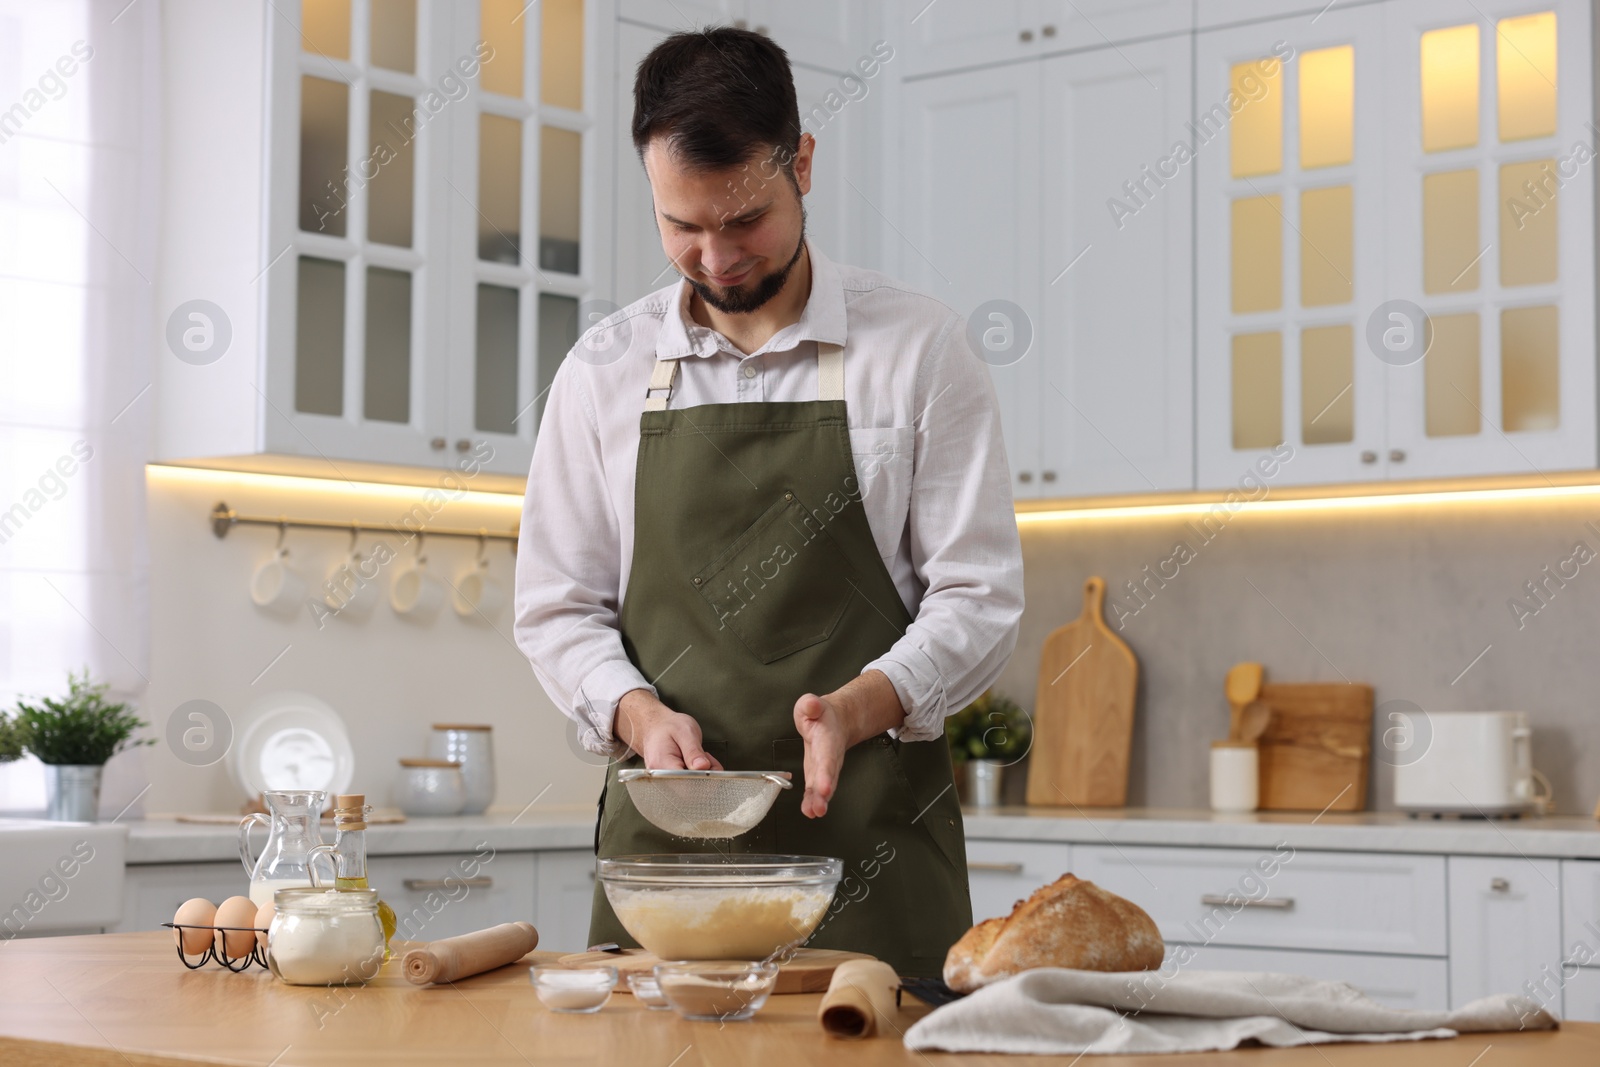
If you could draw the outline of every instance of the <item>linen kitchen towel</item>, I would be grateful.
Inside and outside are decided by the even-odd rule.
[[[918,1050],[1044,1054],[1171,1053],[1232,1049],[1249,1040],[1276,1047],[1343,1042],[1379,1042],[1453,1037],[1464,1032],[1555,1028],[1559,1023],[1534,1000],[1511,994],[1482,998],[1454,1011],[1414,1011],[1381,1006],[1349,984],[1281,974],[1236,972],[1179,972],[1169,976],[1160,971],[1113,973],[1043,967],[996,981],[927,1015],[906,1031],[905,1046]]]

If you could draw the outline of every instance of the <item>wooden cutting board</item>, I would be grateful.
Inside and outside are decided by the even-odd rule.
[[[1272,715],[1260,742],[1260,809],[1283,811],[1365,811],[1370,762],[1374,691],[1370,685],[1349,683],[1267,683],[1263,685],[1259,699],[1271,706]]]
[[[1083,614],[1050,634],[1044,643],[1036,699],[1026,801],[1031,805],[1118,807],[1125,806],[1138,673],[1137,657],[1103,621],[1105,582],[1096,575],[1085,582]]]
[[[800,948],[789,962],[781,963],[774,993],[791,994],[825,992],[828,988],[835,969],[847,960],[876,958],[866,954],[836,950]],[[594,966],[615,966],[620,974],[616,992],[629,992],[625,978],[628,973],[649,971],[662,960],[641,949],[625,949],[620,952],[586,952],[562,956],[559,961],[562,966],[580,968]]]

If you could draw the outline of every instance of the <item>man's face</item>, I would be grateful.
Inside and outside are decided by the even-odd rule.
[[[781,290],[800,254],[804,232],[803,194],[809,191],[813,137],[803,134],[791,182],[773,149],[759,148],[740,166],[720,171],[696,171],[683,167],[661,138],[652,139],[643,156],[653,195],[656,218],[665,254],[706,303],[724,313],[751,313],[769,301]]]

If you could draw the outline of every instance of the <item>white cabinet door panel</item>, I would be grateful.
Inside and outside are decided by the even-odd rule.
[[[1285,845],[1274,849],[1193,849],[1138,846],[1074,846],[1075,873],[1139,904],[1152,916],[1167,941],[1258,947],[1441,956],[1446,952],[1445,865],[1441,856],[1297,851]],[[1226,903],[1231,898],[1255,903]]]
[[[967,839],[967,852],[969,879],[974,921],[1008,915],[1017,901],[1024,899],[1040,886],[1053,882],[1071,870],[1069,845],[1056,843],[980,840]]]
[[[538,856],[538,877],[535,924],[540,934],[539,949],[579,953],[586,949],[595,880],[595,856],[589,849],[542,852]]]
[[[369,858],[369,883],[397,913],[397,937],[410,940],[431,940],[463,934],[507,922],[534,920],[536,857],[533,852],[499,852],[486,848],[470,853]]]
[[[1186,135],[1191,86],[1189,40],[1170,38],[1049,59],[1044,65],[1042,328],[1036,346],[1044,380],[1040,386],[1041,488],[1045,495],[1098,495],[1193,489],[1192,165],[1180,165],[1171,148]]]
[[[1449,860],[1449,945],[1452,1008],[1482,997],[1502,993],[1528,993],[1524,983],[1537,983],[1559,973],[1561,950],[1561,916],[1558,860],[1452,856]]]

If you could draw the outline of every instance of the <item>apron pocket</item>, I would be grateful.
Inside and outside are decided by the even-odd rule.
[[[691,579],[718,619],[758,660],[767,664],[828,639],[842,617],[855,591],[851,581],[857,574],[825,525],[836,516],[827,508],[808,509],[791,489],[787,491],[710,564]]]

